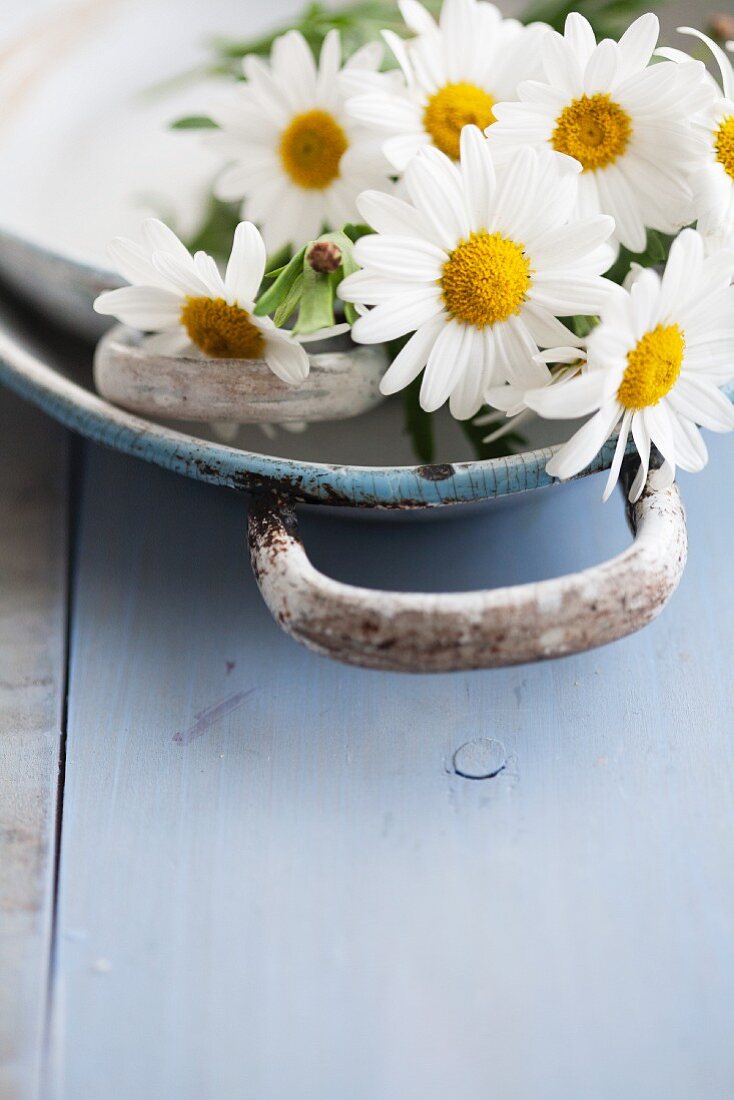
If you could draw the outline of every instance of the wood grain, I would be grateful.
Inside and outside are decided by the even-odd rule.
[[[0,399],[0,1097],[21,1100],[38,1096],[48,978],[62,707],[65,677],[66,556],[66,457],[64,432],[41,415],[4,392]]]
[[[301,649],[282,635],[259,598],[244,556],[245,510],[237,498],[89,449],[76,589],[55,1003],[56,1097],[358,1100],[637,1099],[722,1100],[734,1090],[730,1036],[734,996],[734,887],[733,590],[729,582],[733,523],[721,503],[728,486],[731,441],[716,439],[709,471],[684,480],[691,534],[689,568],[666,614],[639,635],[583,657],[492,672],[411,678],[339,667]],[[350,583],[433,591],[523,582],[585,567],[628,544],[620,505],[601,506],[599,478],[477,515],[422,523],[369,523],[303,515],[302,524],[315,565]],[[463,777],[492,741],[492,779]]]

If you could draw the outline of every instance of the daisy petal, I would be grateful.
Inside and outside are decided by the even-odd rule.
[[[437,317],[425,323],[415,332],[390,365],[380,384],[380,392],[387,395],[398,392],[406,387],[418,376],[425,366],[430,352],[439,334],[445,326],[445,318]]]
[[[601,449],[610,436],[623,414],[622,408],[615,399],[604,406],[575,433],[573,437],[556,452],[546,465],[546,470],[551,476],[563,479],[571,477],[585,469]]]
[[[153,266],[148,252],[140,245],[133,241],[119,237],[113,239],[108,246],[108,253],[120,275],[133,285],[166,286],[165,281]]]
[[[731,63],[724,52],[711,38],[695,28],[687,27],[678,27],[678,33],[693,36],[704,42],[711,51],[718,64],[722,78],[722,84],[725,97],[729,100],[734,100],[734,70]]]
[[[144,341],[145,350],[153,353],[168,356],[178,356],[192,348],[191,342],[186,331],[178,327],[174,329],[155,333],[146,337]]]
[[[427,412],[433,412],[443,405],[458,382],[467,366],[471,343],[472,330],[468,327],[449,321],[440,332],[430,352],[420,391],[420,405]]]
[[[556,32],[547,34],[543,44],[543,65],[547,81],[551,87],[561,90],[572,97],[576,96],[582,84],[582,71],[580,62],[575,53],[561,35]]]
[[[658,40],[660,30],[658,17],[653,13],[646,13],[633,22],[619,40],[619,49],[621,56],[623,72],[625,76],[644,69],[649,63]]]
[[[433,17],[418,0],[399,0],[398,6],[405,24],[417,35],[436,33],[437,26]]]
[[[566,19],[564,29],[564,37],[572,48],[574,54],[583,65],[587,64],[591,58],[597,46],[596,39],[592,26],[586,18],[577,12],[571,12]]]
[[[634,190],[624,174],[615,163],[602,170],[595,172],[595,177],[602,209],[607,213],[613,216],[616,222],[616,234],[621,243],[633,252],[639,253],[645,250],[647,238],[646,228],[640,213]]]
[[[461,177],[452,162],[436,149],[426,148],[408,164],[405,174],[405,183],[412,200],[431,228],[440,246],[451,249],[457,240],[469,234],[469,220],[464,208],[461,186]]]
[[[104,293],[97,298],[94,304],[95,311],[100,314],[114,316],[124,323],[144,331],[153,331],[172,327],[179,323],[182,303],[181,297],[172,291],[157,287],[138,287],[131,286],[117,289]]]
[[[465,126],[460,136],[461,160],[465,199],[469,214],[471,230],[480,231],[488,224],[496,182],[494,167],[486,139],[476,126]]]
[[[262,238],[256,227],[250,222],[241,222],[236,228],[230,256],[226,269],[225,280],[226,292],[234,302],[251,303],[257,296],[264,275],[266,262],[266,249]]]
[[[481,332],[468,328],[466,332],[469,343],[467,364],[459,381],[450,394],[449,404],[451,415],[458,420],[467,420],[476,415],[483,403],[484,381],[484,361],[485,343]]]
[[[604,502],[608,499],[617,483],[622,462],[624,456],[630,429],[630,422],[633,415],[631,411],[627,410],[624,415],[619,430],[618,438],[605,489],[602,498]]]
[[[308,376],[310,364],[307,352],[294,340],[268,333],[264,350],[263,357],[268,366],[277,377],[286,382],[292,384],[300,383]]]
[[[341,44],[339,31],[333,28],[327,32],[322,45],[319,60],[319,69],[317,79],[317,89],[316,94],[319,102],[328,104],[334,95],[334,86],[336,82],[341,62]]]
[[[651,442],[643,414],[638,413],[632,416],[632,434],[640,459],[640,466],[631,486],[628,499],[631,503],[635,503],[639,498],[647,481],[650,457]]]
[[[199,249],[194,256],[194,263],[197,273],[206,284],[212,297],[219,298],[226,298],[226,291],[216,261],[206,253]]]
[[[161,221],[154,218],[144,220],[142,228],[145,242],[152,253],[160,251],[171,254],[183,263],[191,263],[191,256],[188,250],[172,230]]]
[[[359,212],[367,224],[378,233],[403,236],[410,235],[425,238],[428,234],[427,228],[420,214],[413,206],[396,196],[376,191],[365,191],[358,197],[357,204]]]
[[[671,418],[665,402],[661,402],[656,405],[646,407],[642,412],[651,440],[659,450],[665,460],[675,469],[676,461],[675,448],[671,425]]]
[[[606,302],[617,290],[616,286],[599,276],[577,276],[552,273],[539,273],[534,276],[528,298],[557,316],[596,315],[600,312]]]
[[[670,418],[676,452],[677,463],[680,467],[689,472],[698,472],[704,468],[708,460],[708,454],[706,445],[697,426],[685,417],[673,416]]]
[[[187,255],[187,262],[180,260],[176,256],[162,252],[153,254],[152,261],[157,270],[172,284],[185,295],[196,297],[211,297],[210,289],[197,272],[192,257]]]
[[[619,48],[616,43],[607,38],[598,45],[592,54],[587,66],[584,81],[584,93],[589,96],[605,92],[613,86],[620,62]]]
[[[362,238],[357,242],[354,252],[355,258],[360,265],[372,271],[382,275],[412,282],[434,283],[441,277],[442,269],[448,258],[446,252],[431,243],[408,237],[370,235]]]
[[[689,297],[691,288],[700,281],[704,258],[703,240],[697,232],[689,229],[682,231],[673,243],[662,279],[659,307],[659,316],[662,321],[675,314],[680,306],[684,305]]]
[[[439,289],[428,289],[406,293],[387,303],[378,305],[367,314],[357,320],[352,330],[353,337],[357,342],[371,344],[385,342],[417,330],[421,325],[443,311],[443,304]]]
[[[717,387],[706,381],[689,375],[680,376],[674,388],[666,396],[672,410],[712,431],[725,432],[734,429],[734,407],[729,399]]]
[[[564,325],[550,312],[533,302],[527,301],[523,308],[522,317],[532,337],[539,347],[555,349],[562,347],[567,348],[573,344],[579,344],[583,341]],[[580,353],[577,348],[575,358],[579,357]],[[555,362],[560,360],[547,360]]]
[[[588,371],[565,382],[535,390],[528,391],[524,397],[527,405],[546,419],[572,419],[585,416],[601,407],[606,399],[608,382],[604,371]]]

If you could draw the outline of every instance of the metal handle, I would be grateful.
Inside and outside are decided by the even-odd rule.
[[[628,521],[635,537],[631,546],[616,557],[578,573],[535,583],[455,594],[423,594],[373,590],[336,581],[317,571],[307,557],[292,504],[264,498],[254,500],[249,517],[250,560],[263,598],[278,623],[298,641],[317,652],[349,664],[391,671],[430,672],[499,667],[562,656],[603,645],[639,630],[660,613],[679,583],[687,558],[687,536],[684,512],[677,485],[656,491],[648,484],[637,504],[627,506]]]

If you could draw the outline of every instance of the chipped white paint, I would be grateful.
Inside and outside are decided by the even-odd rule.
[[[256,502],[250,514],[250,544],[252,565],[265,602],[280,625],[296,639],[319,653],[352,664],[385,670],[419,672],[497,667],[557,657],[594,648],[629,634],[646,625],[662,610],[679,583],[688,553],[685,518],[677,486],[655,492],[648,486],[637,504],[627,510],[635,540],[621,555],[577,574],[514,587],[453,594],[434,594],[375,591],[338,582],[317,571],[307,557],[292,509],[264,501]]]
[[[149,353],[139,341],[139,335],[124,326],[117,326],[100,341],[95,358],[95,383],[100,394],[115,404],[139,413],[179,420],[255,423],[309,422],[346,419],[368,411],[383,401],[378,386],[388,364],[383,347],[363,347],[311,354],[309,377],[298,386],[290,385],[277,378],[263,361],[174,357]]]

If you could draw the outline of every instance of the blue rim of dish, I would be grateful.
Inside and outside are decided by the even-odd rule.
[[[123,411],[48,367],[0,332],[0,381],[70,429],[95,442],[203,482],[221,485],[246,493],[277,493],[296,503],[394,509],[417,509],[481,502],[560,483],[545,472],[546,463],[557,448],[537,449],[489,460],[409,466],[362,466],[299,461],[245,451],[183,433]],[[12,234],[18,244],[27,246],[41,258],[73,268],[83,281],[100,285],[110,274]],[[610,468],[616,437],[612,437],[580,477]],[[626,453],[635,453],[634,444],[630,440]],[[734,394],[734,385],[725,392]]]
[[[0,334],[0,381],[22,397],[29,400],[65,426],[91,440],[194,479],[250,493],[263,492],[278,493],[297,503],[388,508],[422,508],[483,501],[558,483],[544,471],[554,448],[544,448],[489,460],[410,466],[360,466],[299,461],[250,452],[188,435],[118,409],[47,366]],[[608,468],[615,448],[612,439],[582,476]]]

